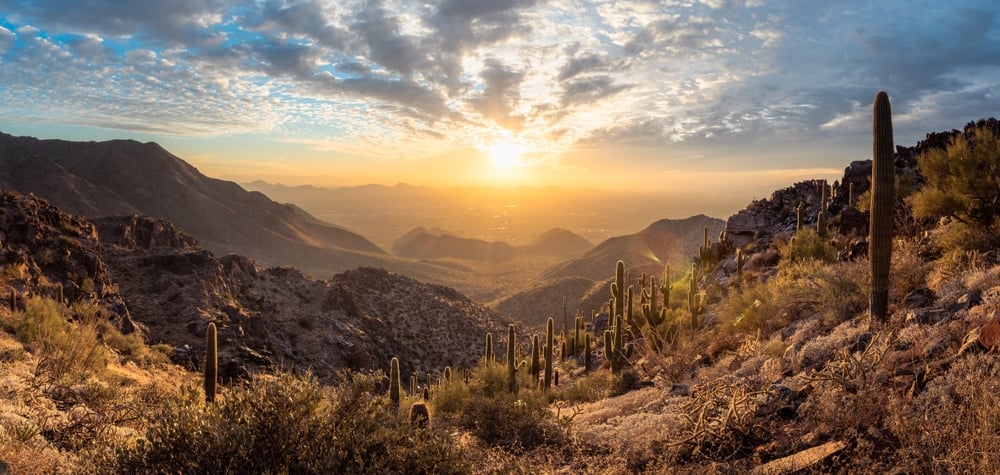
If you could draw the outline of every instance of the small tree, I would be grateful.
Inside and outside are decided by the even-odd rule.
[[[986,127],[978,127],[968,139],[965,134],[957,134],[946,149],[934,149],[918,157],[918,165],[922,174],[926,177],[927,184],[910,198],[915,217],[948,217],[952,219],[951,225],[957,228],[945,245],[954,245],[964,249],[976,249],[999,223],[1000,215],[1000,137]]]

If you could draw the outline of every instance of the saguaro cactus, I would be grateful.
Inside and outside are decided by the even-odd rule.
[[[506,356],[507,374],[508,391],[512,393],[516,392],[516,369],[517,367],[515,359],[515,329],[513,324],[508,324],[508,335]]]
[[[205,398],[207,403],[213,403],[216,394],[218,374],[217,328],[214,322],[209,322],[206,332],[206,346],[204,368],[204,382]]]
[[[486,347],[484,357],[486,364],[491,364],[495,360],[494,353],[493,342],[493,338],[492,334],[488,332],[486,336]]]
[[[544,356],[545,362],[544,367],[543,388],[547,390],[551,386],[553,370],[553,356],[554,334],[554,322],[551,317],[547,320],[546,327],[546,344],[544,348]]]
[[[625,294],[625,266],[623,261],[618,260],[616,266],[615,282],[611,284],[611,290],[613,306],[610,318],[614,319],[615,316],[620,315],[624,316]]]
[[[820,181],[821,193],[821,197],[819,209],[817,216],[817,234],[824,238],[827,236],[827,223],[826,219],[827,205],[827,185],[825,180]]]
[[[397,357],[392,357],[390,364],[390,384],[389,393],[390,401],[394,407],[398,410],[400,403],[401,392],[400,383],[400,372],[399,361]]]
[[[619,374],[624,365],[625,358],[623,326],[624,326],[623,318],[620,315],[615,317],[613,328],[612,330],[606,330],[604,334],[605,350],[605,358],[609,361],[611,368],[612,374]]]
[[[584,337],[584,368],[585,372],[589,372],[591,367],[591,337],[590,333],[586,333]]]
[[[889,275],[892,247],[893,217],[895,205],[894,186],[894,150],[890,104],[887,92],[879,91],[875,97],[873,119],[873,160],[871,184],[871,192],[869,252],[871,268],[871,287],[870,314],[874,321],[883,322],[887,319],[888,309]]]
[[[530,363],[529,370],[533,382],[537,382],[538,377],[540,370],[540,343],[538,335],[533,335],[532,340],[531,358]]]

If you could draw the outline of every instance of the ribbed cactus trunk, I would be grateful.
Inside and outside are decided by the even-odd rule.
[[[494,356],[493,337],[491,333],[487,333],[486,338],[486,346],[484,356],[485,363],[488,365],[494,361]]]
[[[508,391],[514,394],[517,390],[516,379],[515,343],[515,329],[513,324],[509,324],[508,329],[508,334],[506,358]]]
[[[532,350],[529,370],[534,385],[537,381],[540,370],[540,353],[541,355],[540,343],[538,335],[534,335],[532,338]]]
[[[613,306],[612,313],[609,317],[613,320],[616,316],[620,315],[624,316],[625,296],[624,297],[625,287],[625,269],[624,262],[619,260],[616,265],[615,281],[611,286],[611,290]]]
[[[585,372],[590,372],[592,362],[591,361],[591,337],[590,333],[586,333],[584,339],[584,368]]]
[[[392,357],[390,365],[390,384],[389,393],[390,401],[395,409],[398,409],[400,405],[401,392],[400,372],[399,361],[397,357]]]
[[[871,268],[871,288],[870,313],[873,320],[877,322],[886,322],[888,314],[889,275],[892,249],[893,219],[895,205],[894,188],[894,148],[890,105],[888,95],[883,91],[879,91],[875,98],[873,120],[873,158],[871,190],[869,253]]]
[[[205,398],[207,403],[214,402],[217,389],[218,368],[217,331],[215,323],[209,322],[206,332],[206,347],[204,367],[204,382]]]
[[[548,318],[546,325],[546,344],[544,348],[544,357],[545,361],[544,366],[543,387],[546,391],[551,386],[553,370],[553,356],[554,334],[554,322],[552,318]]]

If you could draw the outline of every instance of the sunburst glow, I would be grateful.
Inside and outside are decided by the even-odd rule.
[[[491,147],[489,152],[494,169],[507,173],[512,171],[522,165],[521,158],[525,148],[519,144],[511,142],[498,142]]]

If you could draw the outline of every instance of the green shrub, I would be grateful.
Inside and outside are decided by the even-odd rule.
[[[785,245],[779,245],[779,251],[784,262],[794,262],[812,260],[826,263],[833,262],[836,258],[836,251],[829,243],[812,228],[804,227],[796,232],[795,236]]]
[[[98,469],[110,473],[220,473],[468,473],[470,469],[447,435],[431,429],[410,430],[408,422],[392,406],[386,397],[376,394],[376,389],[385,379],[384,373],[366,374],[344,372],[337,383],[329,387],[322,386],[313,377],[281,373],[275,376],[256,376],[242,386],[231,388],[213,404],[204,404],[197,389],[187,387],[181,396],[168,402],[154,415],[144,438],[132,447],[119,447],[116,456]]]
[[[111,354],[98,338],[98,332],[94,325],[83,322],[71,323],[68,319],[68,309],[62,304],[48,297],[33,296],[24,301],[24,309],[12,312],[4,326],[13,331],[22,342],[34,347],[40,358],[36,372],[38,376],[51,382],[70,384],[81,381],[94,374],[104,372]]]

